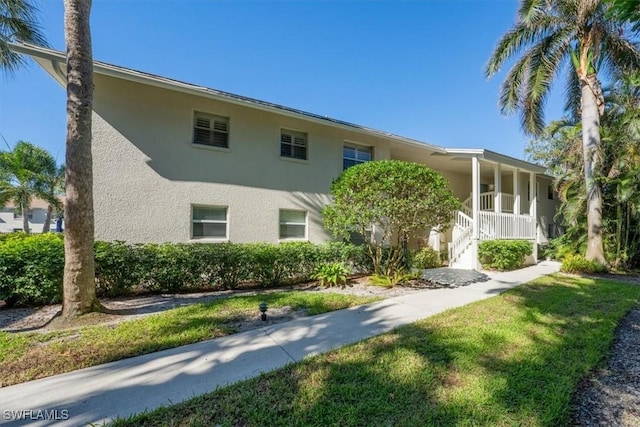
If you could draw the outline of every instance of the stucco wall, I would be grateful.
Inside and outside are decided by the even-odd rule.
[[[191,205],[228,206],[229,240],[235,242],[277,242],[279,237],[279,208],[308,211],[308,241],[323,242],[329,237],[321,226],[320,209],[330,200],[327,194],[331,181],[342,171],[342,149],[345,141],[373,147],[374,160],[389,159],[389,141],[280,115],[102,76],[96,74],[94,102],[93,140],[96,239],[132,242],[191,242]],[[192,144],[194,110],[229,118],[229,149],[216,149]],[[280,132],[282,128],[308,133],[308,162],[280,158]]]

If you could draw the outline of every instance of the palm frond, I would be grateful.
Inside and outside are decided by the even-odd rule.
[[[524,49],[531,44],[545,38],[550,34],[556,31],[562,22],[557,17],[550,15],[542,15],[532,18],[530,22],[520,22],[512,29],[501,38],[488,61],[485,67],[485,74],[488,79],[500,70],[505,61]]]

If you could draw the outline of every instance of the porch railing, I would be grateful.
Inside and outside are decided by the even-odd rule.
[[[479,211],[479,228],[480,240],[497,239],[517,239],[536,240],[536,226],[534,217],[526,215],[519,215],[504,213],[499,213],[488,211]]]
[[[495,199],[495,193],[492,191],[480,193],[479,207],[481,211],[494,211]],[[501,193],[501,202],[502,212],[513,213],[514,196],[513,194],[505,193]],[[471,195],[462,204],[462,210],[467,216],[472,216],[472,206]]]

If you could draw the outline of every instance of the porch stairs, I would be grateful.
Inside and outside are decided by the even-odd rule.
[[[498,213],[488,210],[494,208],[488,203],[483,203],[479,212],[478,224],[480,240],[504,239],[522,239],[535,240],[536,227],[534,218],[526,215],[515,215],[511,213]],[[456,213],[453,220],[452,241],[449,245],[449,266],[454,268],[467,269],[472,269],[476,266],[473,257],[472,243],[473,231],[473,214],[470,197],[462,203],[461,210]]]

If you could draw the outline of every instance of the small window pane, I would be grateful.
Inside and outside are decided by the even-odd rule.
[[[293,152],[294,152],[293,157],[299,159],[306,159],[306,147],[294,146],[293,149],[294,149]]]
[[[343,150],[343,157],[353,159],[355,158],[355,148],[347,146],[345,146]]]
[[[193,220],[207,220],[222,221],[226,221],[226,208],[217,208],[197,207],[193,207]]]
[[[226,238],[226,223],[193,223],[193,238],[203,237]]]
[[[280,224],[280,239],[295,238],[305,238],[305,225],[284,225]]]
[[[280,213],[280,223],[294,223],[301,224],[299,223],[305,224],[306,213],[305,211],[283,210]]]

